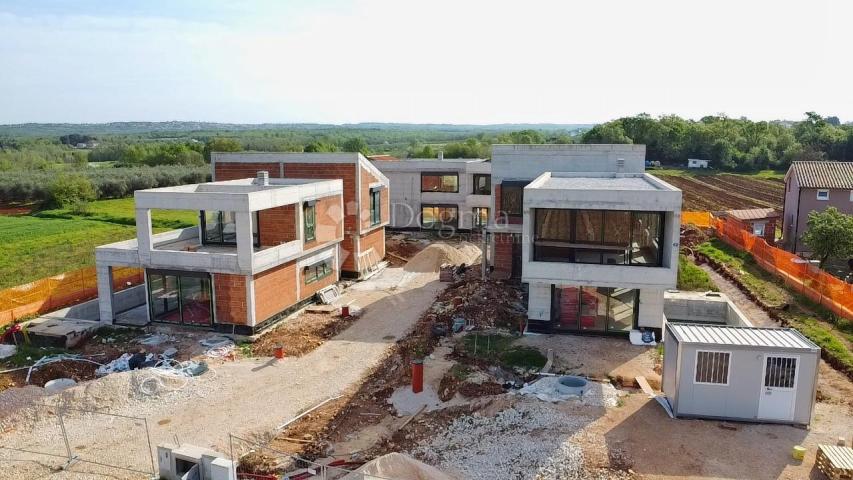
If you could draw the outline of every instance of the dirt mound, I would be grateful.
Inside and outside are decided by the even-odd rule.
[[[459,265],[463,264],[470,265],[479,261],[481,255],[481,251],[479,247],[470,243],[464,242],[457,245],[452,245],[444,243],[433,243],[417,254],[404,266],[404,270],[412,272],[438,272],[442,264],[448,264]]]
[[[434,467],[419,461],[407,455],[395,452],[393,452],[377,458],[365,464],[355,472],[343,477],[344,480],[351,479],[360,479],[371,478],[374,476],[381,478],[397,478],[411,480],[452,480],[452,478]]]

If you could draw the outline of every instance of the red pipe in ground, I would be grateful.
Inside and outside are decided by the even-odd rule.
[[[343,317],[347,317],[350,315],[349,306],[347,305],[343,305],[345,306],[341,306],[341,311],[340,316]]]
[[[412,367],[412,389],[413,393],[419,393],[423,391],[423,360],[413,360],[411,365]]]
[[[283,359],[284,357],[284,350],[282,345],[276,345],[274,348],[274,355],[276,359]]]

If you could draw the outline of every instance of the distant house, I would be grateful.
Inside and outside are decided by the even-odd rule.
[[[697,159],[688,159],[688,168],[708,168],[709,164],[709,160]]]
[[[794,253],[800,253],[808,250],[801,240],[802,235],[807,229],[808,214],[813,211],[821,211],[832,205],[845,214],[853,214],[853,162],[806,161],[793,163],[785,175],[785,197],[783,213],[783,228],[784,248]]]
[[[726,211],[725,215],[738,220],[749,233],[764,238],[770,246],[775,244],[775,235],[777,223],[780,215],[774,208],[755,208],[753,209],[731,210]]]

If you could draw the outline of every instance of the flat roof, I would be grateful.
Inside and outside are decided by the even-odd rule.
[[[588,173],[566,172],[547,172],[529,184],[527,188],[549,190],[596,190],[619,191],[665,191],[678,190],[668,184],[647,174],[641,173]]]
[[[750,347],[794,349],[800,350],[819,351],[819,347],[809,340],[798,331],[790,328],[752,327],[743,327],[716,325],[710,325],[675,323],[668,323],[667,327],[673,334],[679,343],[721,346],[739,346]]]
[[[207,182],[203,183],[154,188],[141,190],[143,192],[158,192],[167,193],[171,192],[182,193],[210,193],[243,194],[273,189],[279,189],[312,184],[319,184],[330,180],[324,179],[305,179],[283,178],[269,178],[267,186],[259,184],[255,178],[246,178],[234,180]]]

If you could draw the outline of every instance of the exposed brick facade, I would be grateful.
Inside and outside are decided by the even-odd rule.
[[[304,269],[300,269],[299,276],[299,281],[301,282],[300,291],[300,300],[306,299],[312,296],[319,290],[327,286],[335,284],[337,280],[338,274],[337,270],[335,270],[333,265],[333,270],[330,275],[318,281],[313,282],[309,284],[305,284],[304,273],[305,275]]]
[[[296,262],[292,261],[263,272],[254,276],[255,323],[258,324],[291,306],[297,302],[296,283],[297,279]]]
[[[370,209],[371,205],[370,198],[370,184],[380,181],[367,169],[361,168],[361,181],[362,185],[361,194],[361,198],[362,210],[360,216],[362,229],[366,229],[371,227],[371,220]],[[383,188],[380,193],[380,218],[382,223],[390,221],[390,201],[388,188]]]
[[[318,199],[315,205],[316,224],[315,235],[315,239],[311,241],[306,241],[304,245],[305,249],[313,248],[327,242],[332,242],[343,237],[344,228],[344,224],[341,218],[341,195],[335,195]]]
[[[295,203],[264,210],[258,211],[259,235],[259,239],[261,247],[266,247],[275,246],[292,241],[297,239],[297,235],[296,224],[297,220]]]
[[[255,178],[258,171],[267,171],[270,178],[280,177],[280,164],[276,162],[272,163],[261,162],[259,163],[221,163],[217,162],[215,165],[215,180],[220,181],[233,180],[247,178]]]
[[[247,292],[246,287],[247,281],[247,277],[242,275],[237,275],[214,273],[213,278],[215,301],[215,319],[217,323],[226,323],[243,325],[247,324]]]
[[[494,247],[495,251],[494,260],[494,269],[499,275],[509,277],[512,272],[512,259],[514,235],[501,233],[494,233]]]
[[[361,252],[366,252],[372,247],[378,256],[370,258],[373,260],[379,261],[385,257],[385,228],[379,228],[364,235],[360,238]],[[363,269],[366,265],[362,265]]]
[[[347,232],[355,232],[357,224],[356,220],[357,216],[356,203],[356,165],[348,163],[339,164],[331,163],[285,163],[284,168],[284,178],[316,179],[341,179],[343,184],[344,206],[345,212],[344,227]]]

